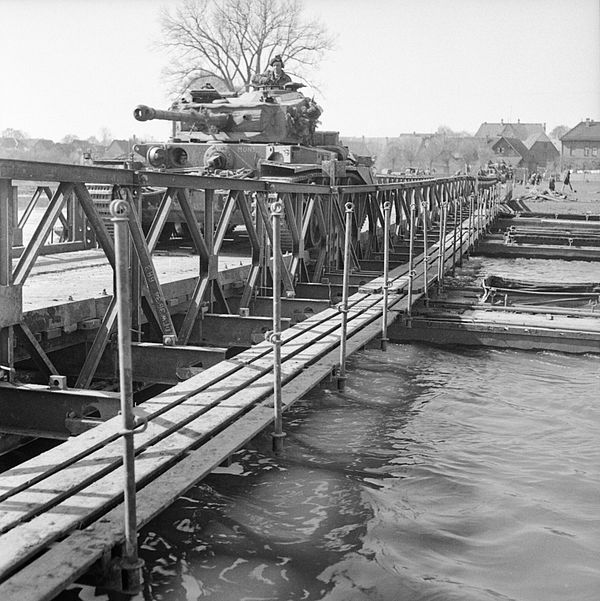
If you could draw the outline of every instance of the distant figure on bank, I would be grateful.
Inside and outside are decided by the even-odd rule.
[[[283,88],[286,83],[289,83],[293,80],[283,71],[284,64],[281,55],[277,55],[270,61],[270,68],[262,74],[256,75],[251,82],[255,85],[279,87]]]
[[[549,181],[549,190],[552,192],[556,191],[555,190],[555,179],[554,175],[551,175]]]
[[[564,191],[565,186],[568,186],[572,192],[574,191],[570,181],[570,170],[567,170],[564,178],[563,183],[561,190],[561,192]]]

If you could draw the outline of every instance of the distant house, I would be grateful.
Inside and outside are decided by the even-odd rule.
[[[575,169],[600,169],[600,121],[595,121],[588,118],[577,125],[566,133],[560,138],[562,145],[562,151],[561,155],[563,167]]]
[[[367,137],[363,136],[359,137],[341,136],[341,143],[349,148],[350,152],[356,156],[368,156],[373,157],[380,156],[386,144],[386,138],[376,137]]]
[[[500,123],[489,123],[485,122],[481,124],[474,137],[484,139],[491,143],[495,142],[502,137],[514,139],[518,139],[524,141],[533,134],[545,133],[546,123],[521,123],[519,119],[516,123],[502,121],[501,119]]]
[[[527,166],[528,154],[528,149],[522,141],[516,138],[508,138],[501,136],[496,142],[492,143],[491,148],[495,155],[498,163],[504,162],[507,166],[518,167],[523,167]]]
[[[528,151],[526,165],[531,172],[537,172],[544,171],[549,168],[556,167],[559,162],[560,154],[556,147],[547,135],[543,132],[539,132],[531,135],[523,142]]]
[[[114,139],[107,148],[105,152],[104,158],[111,159],[127,159],[131,153],[133,144],[128,140],[120,140]]]

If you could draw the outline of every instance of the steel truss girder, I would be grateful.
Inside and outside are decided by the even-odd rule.
[[[68,438],[72,433],[65,420],[76,420],[91,416],[97,416],[103,421],[118,414],[120,403],[118,393],[75,389],[54,389],[48,386],[0,383],[0,431],[20,435],[62,439]]]
[[[322,299],[302,298],[297,297],[291,298],[281,297],[281,316],[292,319],[294,324],[305,319],[309,316],[329,308],[331,304],[329,300]],[[253,316],[272,316],[273,306],[272,296],[253,296],[249,308]],[[232,306],[241,302],[240,297],[235,297],[231,299]]]
[[[268,196],[266,195],[256,194],[256,206],[257,212],[262,220],[264,229],[272,249],[273,241],[273,232],[271,220],[268,210],[267,211]],[[283,287],[285,293],[293,294],[294,290],[293,277],[285,263],[283,258],[283,254],[281,252],[277,255],[276,259],[279,263]],[[284,209],[283,216],[287,221],[287,217]],[[268,265],[268,259],[266,256],[265,261]]]
[[[200,258],[197,286],[179,335],[180,342],[186,342],[205,305],[216,301],[229,312],[224,293],[217,278],[217,259],[235,208],[241,210],[252,247],[252,263],[243,294],[243,304],[248,305],[258,285],[265,285],[267,281],[259,282],[261,272],[267,277],[270,263],[261,246],[263,234],[272,240],[272,230],[266,204],[268,197],[280,198],[285,208],[285,218],[292,240],[293,254],[287,267],[281,255],[277,257],[283,268],[283,287],[286,294],[294,295],[295,281],[306,272],[304,247],[312,224],[322,233],[311,279],[316,283],[327,270],[335,277],[344,230],[343,205],[346,200],[354,200],[351,260],[353,268],[359,269],[359,260],[378,259],[379,240],[375,237],[382,222],[382,205],[387,199],[392,203],[396,216],[393,229],[398,233],[408,223],[409,203],[415,200],[417,221],[433,222],[443,204],[453,203],[456,219],[456,197],[474,190],[480,193],[482,206],[488,207],[497,197],[492,183],[477,181],[470,177],[454,178],[364,186],[343,186],[337,187],[241,180],[90,167],[0,160],[0,192],[11,182],[9,178],[59,182],[59,187],[53,196],[37,236],[24,252],[15,271],[15,280],[25,280],[36,258],[42,251],[44,232],[49,232],[56,219],[63,219],[62,208],[65,202],[71,203],[71,188],[110,263],[115,263],[112,241],[83,182],[109,183],[123,188],[128,199],[133,202],[143,184],[167,188],[150,231],[144,241],[139,221],[132,226],[132,235],[137,238],[135,248],[146,268],[152,265],[151,254],[173,203],[179,201]],[[89,385],[95,369],[93,364],[101,357],[117,313],[109,307],[87,362],[78,379],[78,385]],[[186,188],[203,189],[211,209],[205,211],[204,233],[196,222],[187,197]],[[21,329],[18,336],[26,345],[30,342],[30,354],[45,374],[52,370],[52,363],[32,344],[32,338]],[[213,223],[212,204],[213,190],[230,190],[216,230]],[[149,295],[145,311],[149,319],[166,306],[156,279],[155,295]],[[12,346],[6,339],[13,334],[11,326],[0,328],[0,351],[9,363]],[[368,219],[371,245],[360,234],[364,219]],[[174,333],[167,321],[162,324],[162,332]],[[7,240],[13,236],[3,232],[6,228],[0,223],[0,232]],[[357,279],[363,280],[369,273],[359,272]],[[256,215],[252,214],[252,199],[257,205]],[[67,223],[72,238],[74,223]],[[13,287],[12,281],[7,281],[4,286]],[[71,218],[76,218],[73,204]]]
[[[187,368],[195,367],[205,369],[227,358],[227,348],[219,347],[175,346],[166,346],[155,343],[132,343],[132,368],[134,381],[149,383],[155,383],[174,384],[188,377],[190,372]]]
[[[265,340],[265,334],[272,329],[272,319],[267,317],[246,317],[235,315],[204,314],[201,319],[196,320],[190,336],[190,343],[200,345],[217,345],[246,348]],[[288,328],[291,324],[291,319],[282,318],[282,329]]]

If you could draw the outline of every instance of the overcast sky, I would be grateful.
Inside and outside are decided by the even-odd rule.
[[[548,131],[560,123],[572,126],[586,117],[600,120],[600,0],[304,0],[306,15],[320,18],[337,38],[336,48],[322,64],[315,78],[320,84],[316,98],[324,109],[321,129],[336,130],[347,136],[392,136],[411,131],[435,131],[440,124],[473,133],[482,121],[516,120],[547,123]],[[154,136],[167,137],[171,128],[163,123],[136,123],[132,110],[139,103],[165,108],[171,103],[160,78],[165,59],[151,44],[159,37],[159,7],[177,4],[177,0],[0,0],[0,53],[2,68],[0,91],[0,132],[10,127],[34,136],[59,140],[69,133],[85,139],[106,128],[117,138]]]

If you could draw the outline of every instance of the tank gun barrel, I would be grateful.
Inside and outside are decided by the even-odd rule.
[[[230,122],[230,115],[223,113],[218,113],[204,114],[194,110],[180,111],[155,109],[146,105],[138,105],[133,112],[135,119],[139,121],[160,120],[199,124],[205,127],[210,125],[222,130],[226,129]]]

